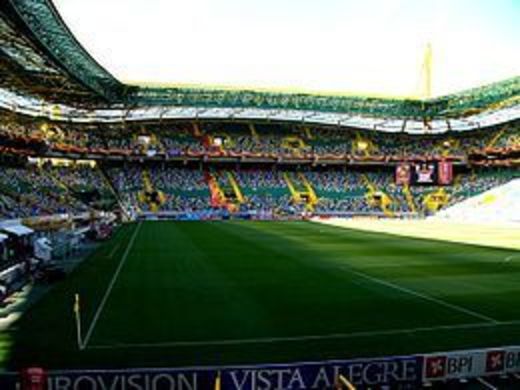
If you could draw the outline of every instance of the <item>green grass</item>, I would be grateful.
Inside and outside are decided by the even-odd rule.
[[[520,343],[520,257],[520,252],[363,232],[304,222],[151,222],[126,226],[79,267],[68,279],[56,286],[18,321],[10,331],[2,333],[0,350],[3,367],[13,369],[33,365],[56,368],[175,366],[213,364],[267,363],[416,353],[463,348],[485,347]],[[75,292],[82,296],[83,335],[91,327],[96,311],[100,312],[85,351],[76,347],[72,305]],[[121,267],[110,293],[105,294],[122,261]],[[106,294],[107,298],[101,311],[99,306]],[[510,255],[516,255],[511,261],[503,262]]]

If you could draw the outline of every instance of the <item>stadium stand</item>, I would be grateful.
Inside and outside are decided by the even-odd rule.
[[[115,202],[114,195],[102,172],[95,165],[93,166],[89,163],[84,163],[82,164],[75,164],[67,166],[54,166],[47,168],[48,173],[53,177],[55,181],[63,185],[75,198],[80,199],[91,207],[102,209],[111,209]]]
[[[23,215],[37,215],[55,211],[86,210],[88,204],[98,209],[120,198],[126,209],[136,211],[154,211],[212,210],[218,205],[211,203],[211,191],[205,174],[217,173],[214,178],[218,188],[219,182],[232,198],[233,209],[245,211],[268,210],[297,215],[305,210],[321,213],[383,213],[390,214],[430,213],[500,184],[512,176],[489,168],[481,167],[478,174],[468,175],[463,167],[455,167],[456,180],[453,186],[402,187],[395,184],[393,168],[389,166],[365,168],[352,163],[387,164],[400,161],[422,161],[448,159],[455,162],[468,160],[476,150],[481,154],[488,150],[514,152],[518,149],[519,123],[461,134],[431,135],[386,134],[357,130],[310,126],[291,126],[280,124],[233,123],[209,121],[154,124],[136,124],[124,127],[120,124],[73,124],[33,121],[18,115],[3,118],[0,131],[6,141],[22,154],[69,158],[73,155],[110,160],[131,157],[199,161],[199,167],[181,168],[146,166],[151,188],[145,188],[142,167],[133,164],[129,170],[100,162],[100,166],[106,165],[115,195],[99,169],[54,167],[35,179],[35,183],[45,180],[38,199],[43,200],[45,193],[53,193],[52,200],[47,200],[34,210],[25,205]],[[329,168],[297,167],[268,168],[261,165],[254,168],[236,165],[229,169],[207,167],[208,162],[229,158],[263,165],[265,158],[271,164],[283,161],[312,164],[329,160]],[[4,210],[13,210],[12,199],[21,199],[23,188],[19,182],[4,177]],[[98,191],[96,205],[80,194],[91,193]],[[160,198],[153,207],[147,200],[154,190]],[[299,177],[302,173],[311,186],[310,193]],[[333,165],[351,161],[348,169]],[[58,193],[73,201],[59,201]],[[58,188],[50,192],[49,182]],[[444,199],[440,202],[430,202],[432,198]],[[307,200],[306,192],[315,200]]]
[[[113,186],[114,187],[127,210],[134,212],[140,211],[142,207],[146,209],[146,204],[139,201],[139,193],[143,192],[143,182],[141,172],[135,167],[131,167],[117,168],[111,167],[105,170]]]
[[[41,167],[5,167],[1,170],[0,177],[0,183],[1,189],[5,196],[16,200],[20,205],[21,216],[32,216],[83,212],[89,209],[87,206],[73,197],[64,186],[59,183]]]
[[[153,188],[161,193],[166,195],[159,209],[173,211],[191,211],[202,210],[209,207],[209,198],[210,192],[202,171],[195,169],[153,167],[148,170]]]
[[[227,203],[218,204],[212,203],[209,176],[214,178],[223,198],[237,205],[239,210],[244,211],[278,212],[288,214],[297,214],[306,209],[307,200],[301,201],[293,197],[291,185],[296,192],[307,192],[304,178],[315,193],[317,201],[312,210],[318,213],[345,213],[364,214],[388,212],[403,215],[415,212],[428,214],[441,208],[449,206],[511,180],[518,175],[517,169],[497,168],[480,169],[476,171],[466,171],[457,175],[455,182],[452,186],[441,186],[435,185],[406,187],[395,184],[393,170],[386,168],[334,168],[296,171],[264,168],[214,169],[207,170],[203,168],[170,166],[164,164],[159,167],[138,165],[108,168],[107,172],[123,203],[131,210],[150,211],[150,196],[158,197],[155,201],[158,211],[202,211],[223,206]],[[445,201],[433,210],[428,207],[428,198],[440,192],[445,195]],[[146,178],[148,175],[150,184],[147,191]],[[406,192],[409,191],[411,202]]]

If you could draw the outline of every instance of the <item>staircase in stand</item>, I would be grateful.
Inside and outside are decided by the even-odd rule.
[[[206,178],[211,194],[211,205],[214,207],[224,207],[232,212],[238,210],[240,205],[245,202],[242,192],[232,172],[228,171],[220,171],[216,172],[206,172]]]
[[[497,132],[486,146],[488,148],[493,148],[501,137],[502,137],[505,132],[509,130],[509,125],[505,125]]]
[[[312,186],[305,176],[301,173],[284,173],[283,176],[295,204],[304,204],[308,211],[313,211],[315,206],[318,202],[318,198]]]
[[[377,188],[375,184],[371,182],[367,175],[363,174],[362,179],[367,189],[365,196],[369,205],[373,207],[379,207],[384,214],[389,217],[393,217],[395,213],[391,210],[391,206],[393,201],[391,197],[382,190]]]
[[[252,138],[255,142],[259,142],[259,136],[254,125],[255,124],[249,124],[249,128],[250,134]]]
[[[415,213],[417,211],[417,207],[416,207],[414,198],[412,193],[408,184],[405,184],[403,188],[403,192],[405,196],[408,207],[410,211]]]
[[[423,207],[431,213],[436,212],[448,204],[450,198],[449,194],[444,187],[441,187],[432,192],[425,195],[423,199]]]
[[[227,179],[233,190],[236,199],[238,203],[242,204],[245,200],[241,190],[235,178],[233,173],[229,171],[226,172]]]
[[[139,194],[140,202],[147,204],[151,212],[158,212],[161,206],[165,201],[165,195],[160,191],[156,190],[153,186],[149,171],[147,169],[143,169],[142,174],[143,185],[144,191]]]
[[[227,201],[225,196],[222,190],[219,185],[218,181],[213,174],[209,172],[205,172],[204,177],[210,191],[210,203],[212,207],[223,207],[227,205]]]

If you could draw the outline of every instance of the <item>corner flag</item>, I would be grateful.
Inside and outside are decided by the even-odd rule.
[[[80,305],[79,294],[75,294],[74,311],[74,313],[77,315],[75,316],[79,316],[80,310]]]
[[[80,299],[79,294],[76,293],[75,296],[74,306],[73,309],[75,316],[77,339],[78,348],[81,350],[84,348],[82,340],[81,331],[81,326],[80,305]]]
[[[214,390],[221,390],[221,372],[219,371],[215,380],[214,386]]]

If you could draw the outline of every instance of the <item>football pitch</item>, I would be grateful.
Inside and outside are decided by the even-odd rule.
[[[37,365],[49,368],[163,367],[290,362],[406,354],[520,344],[520,251],[405,237],[348,229],[308,222],[228,222],[141,222],[122,227],[111,240],[103,244],[65,280],[54,287],[9,329],[1,333],[1,360],[3,368],[12,369]],[[77,347],[73,305],[76,292],[80,295],[83,349]]]

